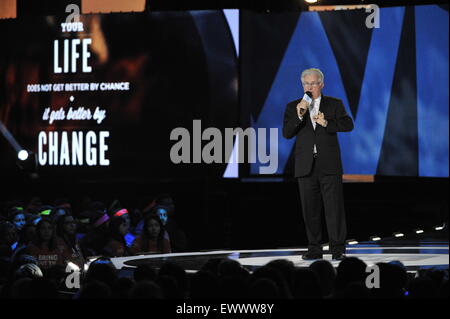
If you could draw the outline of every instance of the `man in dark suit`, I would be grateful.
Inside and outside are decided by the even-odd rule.
[[[301,79],[304,91],[312,93],[312,100],[310,104],[304,99],[298,99],[287,104],[284,117],[283,136],[288,139],[296,137],[295,154],[295,175],[298,179],[301,203],[308,241],[308,252],[301,257],[305,260],[320,259],[322,255],[321,241],[322,237],[321,214],[322,208],[324,208],[329,240],[330,251],[334,260],[342,260],[345,256],[346,225],[343,196],[342,175],[343,174],[337,132],[347,132],[353,129],[353,121],[347,114],[341,100],[335,98],[322,95],[322,90],[324,86],[324,75],[319,69],[308,69],[302,72]]]

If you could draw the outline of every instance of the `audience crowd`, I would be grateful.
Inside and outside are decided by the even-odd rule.
[[[372,288],[367,282],[369,274],[365,262],[355,257],[348,257],[341,261],[336,270],[328,260],[316,260],[307,268],[298,268],[288,259],[277,259],[251,272],[235,260],[224,258],[211,258],[196,273],[189,273],[177,263],[166,261],[157,268],[147,264],[138,265],[132,272],[117,271],[109,258],[153,253],[160,254],[185,251],[189,248],[186,236],[173,220],[175,206],[171,196],[162,194],[131,209],[123,207],[117,199],[108,207],[103,202],[87,200],[77,214],[67,199],[57,199],[50,205],[44,205],[38,197],[26,202],[17,201],[5,203],[0,220],[0,299],[46,298],[57,299],[277,299],[448,299],[448,269],[428,269],[410,274],[401,262],[378,263],[379,275],[379,285]],[[79,274],[78,280],[72,275]],[[371,285],[378,284],[372,280]]]

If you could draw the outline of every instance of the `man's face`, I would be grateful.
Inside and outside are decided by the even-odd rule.
[[[320,83],[318,75],[314,73],[307,75],[303,78],[302,86],[303,85],[304,92],[310,91],[312,93],[313,99],[317,99],[321,95],[321,91],[324,85],[324,83]]]

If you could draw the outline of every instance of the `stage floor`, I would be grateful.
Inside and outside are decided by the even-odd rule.
[[[179,253],[163,254],[151,254],[126,257],[111,258],[114,265],[124,276],[131,275],[135,267],[141,264],[149,264],[158,270],[165,261],[172,261],[183,267],[189,274],[198,271],[208,260],[226,258],[235,260],[251,272],[273,260],[280,259],[286,259],[291,261],[298,267],[307,267],[314,261],[305,261],[300,257],[307,251],[307,247],[301,248],[285,248],[261,250],[221,250]],[[405,266],[408,272],[416,272],[421,269],[434,268],[449,269],[449,249],[448,240],[428,240],[422,241],[400,240],[387,241],[381,242],[364,242],[346,246],[346,256],[351,257],[357,257],[364,261],[368,266],[381,262],[399,261]],[[332,260],[329,251],[324,247],[324,259],[330,261],[336,268],[340,262]]]

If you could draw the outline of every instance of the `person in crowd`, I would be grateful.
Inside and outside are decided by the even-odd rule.
[[[251,275],[248,282],[249,286],[249,292],[252,297],[257,298],[258,294],[254,295],[251,291],[253,290],[250,287],[254,286],[256,282],[260,279],[268,279],[274,282],[277,288],[276,290],[279,298],[284,299],[292,299],[292,293],[280,270],[270,266],[266,265],[259,268],[254,271]],[[258,292],[257,291],[252,292]]]
[[[16,228],[13,224],[7,221],[2,221],[0,224],[0,257],[9,260],[12,256],[14,250],[18,240],[18,236]]]
[[[150,213],[151,213],[156,204],[156,200],[155,196],[146,196],[140,198],[136,206],[137,206],[134,211],[134,217],[139,219],[135,220],[135,223],[133,231],[134,234],[137,235],[141,234],[143,227],[143,225],[144,217]]]
[[[77,265],[81,270],[83,266],[85,261],[80,247],[77,240],[76,235],[76,222],[72,215],[60,215],[56,221],[57,244],[62,248],[63,254],[66,262],[71,262]]]
[[[40,197],[38,196],[33,196],[28,202],[25,208],[25,211],[30,214],[38,214],[42,205],[42,201]]]
[[[76,216],[77,227],[76,234],[77,241],[78,239],[79,243],[82,239],[84,237],[94,229],[93,224],[90,220],[94,217],[92,213],[86,210],[81,212]]]
[[[157,278],[157,283],[166,291],[165,296],[168,297],[168,295],[176,296],[180,299],[185,299],[188,295],[189,283],[189,279],[187,275],[186,270],[178,264],[170,261],[166,261],[159,270]],[[174,279],[174,285],[169,283],[171,282],[165,277],[169,277]],[[170,289],[173,292],[168,293]],[[173,291],[175,289],[178,291]],[[171,287],[171,289],[167,288]]]
[[[345,286],[345,287],[342,291],[337,297],[340,299],[368,299],[372,298],[371,293],[371,291],[364,283],[356,281],[352,282]],[[372,291],[378,289],[376,288],[372,288]]]
[[[138,235],[142,233],[144,220],[147,214],[157,214],[160,218],[163,224],[166,231],[165,236],[171,243],[171,248],[173,252],[183,252],[187,250],[188,246],[188,241],[187,237],[185,233],[178,225],[175,219],[175,205],[174,201],[170,195],[166,194],[160,194],[146,206],[142,212],[144,217],[137,225],[134,232]]]
[[[35,239],[31,241],[25,250],[25,253],[34,257],[37,261],[38,266],[44,271],[55,265],[63,265],[64,260],[64,256],[61,247],[57,245],[56,235],[54,230],[54,226],[48,218],[42,218],[37,225]]]
[[[81,288],[74,297],[74,299],[85,299],[110,298],[112,294],[113,289],[118,277],[117,273],[110,259],[105,257],[100,257],[91,262],[89,267],[82,280]]]
[[[159,216],[162,221],[165,228],[168,234],[172,247],[172,251],[177,252],[183,252],[187,250],[188,246],[188,239],[184,231],[178,224],[176,219],[175,208],[175,203],[172,197],[168,194],[161,194],[156,197],[154,210]]]
[[[356,257],[347,257],[339,263],[336,276],[334,289],[333,298],[341,298],[346,286],[354,282],[358,282],[364,284],[366,280],[367,275],[366,270],[367,266],[364,261]]]
[[[385,299],[403,299],[405,293],[407,281],[407,272],[403,265],[399,263],[381,263],[383,262],[375,264],[378,266],[380,278],[379,284],[380,284],[379,288],[373,289],[371,290],[372,294],[372,298]]]
[[[322,296],[325,298],[329,298],[332,294],[336,276],[336,271],[332,264],[327,260],[315,260],[308,268],[316,273],[321,289]]]
[[[211,272],[217,274],[219,281],[219,291],[218,293],[219,297],[225,299],[246,298],[248,294],[248,282],[250,281],[251,277],[250,273],[243,267],[242,267],[238,261],[225,258],[212,258],[201,269],[210,269]]]
[[[283,297],[279,290],[280,290],[276,283],[273,279],[265,277],[260,277],[249,283],[248,292],[248,299],[282,299]]]
[[[321,288],[318,277],[315,272],[308,268],[304,269],[298,267],[295,271],[292,294],[294,298],[299,299],[322,299],[323,297]]]
[[[164,227],[162,222],[158,216],[154,214],[151,214],[146,216],[142,235],[136,237],[131,246],[130,251],[132,254],[145,253],[171,253],[171,248],[170,243],[168,239],[164,237],[165,232]]]
[[[70,215],[70,213],[69,213],[63,208],[58,207],[54,207],[51,211],[51,215],[50,215],[54,223],[58,220],[60,216]]]
[[[106,211],[105,205],[101,202],[92,202],[89,207],[89,210],[87,211],[90,224],[90,229],[88,233],[80,239],[80,248],[81,246],[83,256],[85,257],[103,255],[103,249],[107,243],[109,232],[109,226],[110,218]]]
[[[14,208],[10,213],[10,220],[16,228],[17,231],[20,232],[24,226],[26,222],[25,215],[23,211],[16,208]]]
[[[66,198],[60,197],[62,198],[57,198],[53,203],[57,215],[61,215],[66,214],[73,215],[72,208],[72,206],[69,200]]]
[[[295,274],[296,268],[293,262],[289,260],[285,259],[275,259],[266,264],[268,265],[267,266],[278,269],[283,276],[291,291],[293,292],[294,290]]]
[[[25,253],[25,251],[29,243],[35,238],[36,234],[36,231],[37,223],[43,218],[39,216],[34,216],[34,218],[28,218],[27,222],[26,223],[18,235],[18,240],[16,245],[14,251],[12,258],[15,258],[21,254]]]
[[[119,207],[112,210],[111,217],[120,217],[124,218],[127,224],[128,231],[126,235],[125,236],[125,240],[127,244],[128,247],[130,247],[136,236],[132,233],[131,228],[131,218],[129,212],[126,208]]]
[[[108,239],[107,243],[103,249],[104,255],[111,257],[119,257],[126,256],[130,255],[129,249],[126,244],[125,236],[128,232],[129,225],[125,219],[121,216],[114,216],[111,220],[109,226],[109,230]]]

